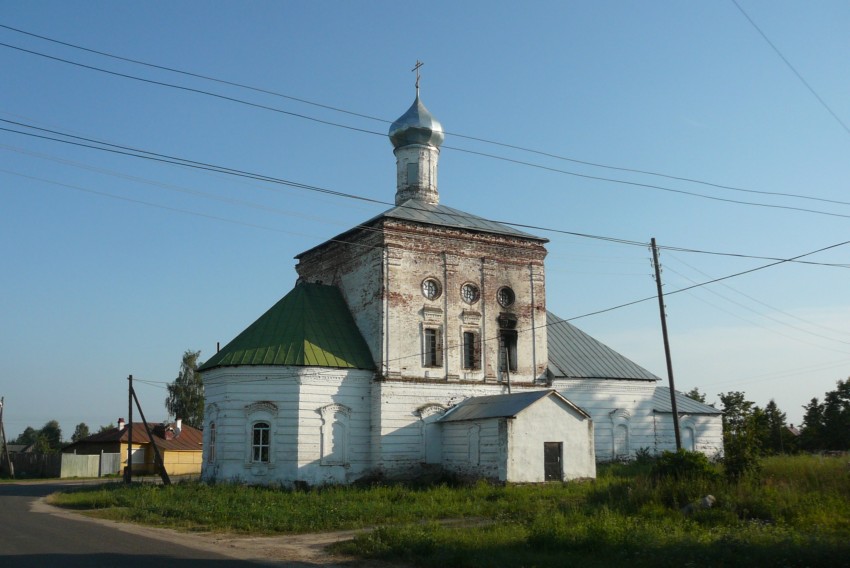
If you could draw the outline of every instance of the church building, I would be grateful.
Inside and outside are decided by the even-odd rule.
[[[365,476],[411,477],[433,468],[506,482],[530,482],[595,477],[596,462],[630,458],[642,447],[653,453],[675,448],[669,390],[658,386],[656,376],[546,310],[545,263],[547,239],[442,205],[436,177],[444,129],[420,101],[418,85],[414,103],[388,130],[397,163],[395,207],[297,256],[298,281],[292,290],[201,367],[206,397],[203,479],[260,483],[300,484],[349,483]],[[676,394],[684,446],[712,455],[722,451],[720,411]]]

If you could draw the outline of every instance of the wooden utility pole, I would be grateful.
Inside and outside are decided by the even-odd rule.
[[[10,459],[8,451],[7,443],[3,421],[4,397],[0,397],[0,439],[2,439],[3,449],[5,461],[8,465],[9,474],[12,479],[14,479],[14,467]]]
[[[130,390],[138,409],[144,426],[149,438],[149,440],[155,455],[155,464],[160,465],[160,476],[164,485],[170,485],[170,479],[165,468],[164,461],[154,440],[154,435],[146,420],[140,404],[134,390]]]
[[[129,384],[129,405],[128,412],[130,417],[128,439],[128,473],[126,477],[126,482],[130,483],[132,479],[132,450],[133,430],[132,426],[133,404],[134,400],[149,439],[149,442],[155,454],[155,464],[160,467],[160,475],[164,485],[170,485],[171,482],[165,467],[164,461],[154,440],[154,434],[148,424],[132,384],[133,378],[131,374],[128,378]]]
[[[663,296],[660,265],[659,264],[657,246],[654,236],[651,240],[651,244],[657,289],[663,338],[671,400],[676,446],[677,451],[681,449],[681,439],[677,406],[673,371],[666,320],[666,314]]]
[[[129,485],[132,481],[132,458],[133,430],[132,426],[133,422],[133,385],[132,387],[133,376],[129,374],[128,379],[128,421],[125,425],[125,427],[129,428],[128,435],[128,442],[127,465],[125,472],[125,482]]]

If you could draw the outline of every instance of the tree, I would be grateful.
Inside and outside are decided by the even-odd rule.
[[[76,427],[74,432],[71,437],[71,442],[76,442],[85,438],[86,438],[90,435],[89,428],[84,422],[80,422]]]
[[[815,451],[824,448],[823,437],[823,405],[819,402],[818,398],[812,398],[808,405],[802,406],[805,411],[803,418],[802,428],[800,438],[800,445],[802,449],[809,451]]]
[[[763,422],[764,426],[761,435],[761,445],[764,452],[770,454],[790,453],[796,450],[796,439],[790,432],[787,427],[786,420],[786,414],[780,410],[772,398],[763,411]]]
[[[719,394],[723,412],[724,468],[728,478],[736,480],[748,474],[757,473],[759,469],[758,457],[761,449],[758,434],[758,423],[763,412],[751,401],[746,400],[744,393],[736,391]]]
[[[33,428],[29,426],[11,443],[22,445],[29,445],[36,442],[38,438],[38,431]]]
[[[26,445],[33,444],[34,451],[40,453],[54,453],[60,451],[62,446],[62,433],[59,424],[56,420],[50,420],[39,431],[29,426],[11,443]]]
[[[108,423],[110,424],[100,426],[100,427],[97,433],[103,433],[114,429],[117,427],[112,423]]]
[[[805,411],[800,443],[803,448],[810,451],[825,450],[836,450],[840,451],[850,449],[850,378],[843,381],[839,380],[835,390],[827,392],[821,403],[817,398],[813,398],[808,405],[803,407]]]
[[[685,396],[701,403],[706,403],[706,397],[705,393],[701,393],[697,387],[695,387],[690,391],[686,393],[685,392]]]
[[[837,381],[837,389],[825,393],[823,405],[823,440],[825,444],[824,449],[842,451],[850,449],[850,378],[844,381]]]
[[[200,351],[187,350],[183,355],[179,373],[174,382],[167,385],[168,395],[165,402],[168,413],[176,418],[181,418],[186,424],[199,429],[203,429],[204,405],[204,392],[201,377],[197,370],[199,364],[198,359]]]

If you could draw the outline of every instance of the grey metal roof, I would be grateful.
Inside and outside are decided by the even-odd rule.
[[[548,239],[529,234],[509,226],[439,204],[431,204],[411,199],[383,213],[369,221],[365,225],[382,218],[390,218],[442,226],[514,236],[548,242]]]
[[[431,225],[455,228],[503,235],[536,240],[542,243],[548,242],[548,239],[536,236],[497,222],[488,220],[481,217],[439,204],[431,204],[415,199],[410,199],[338,235],[326,242],[315,246],[295,256],[298,259],[332,241],[344,241],[348,235],[360,229],[371,226],[385,218],[395,219]]]
[[[550,312],[547,312],[547,322],[549,369],[555,378],[600,378],[604,379],[661,380],[657,376]]]
[[[548,396],[555,396],[584,416],[590,418],[586,412],[558,393],[553,390],[539,390],[510,394],[473,397],[466,399],[448,411],[439,421],[444,422],[452,422],[485,419],[490,418],[514,418],[521,412],[536,402]]]
[[[677,410],[679,414],[711,414],[716,415],[723,414],[721,410],[689,398],[679,391],[676,391],[676,398]],[[653,399],[653,411],[661,413],[672,413],[672,407],[669,387],[665,387],[657,386],[654,392]]]

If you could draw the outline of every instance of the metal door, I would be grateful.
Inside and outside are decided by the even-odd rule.
[[[544,442],[544,475],[545,481],[560,481],[563,479],[562,458],[562,442]]]

